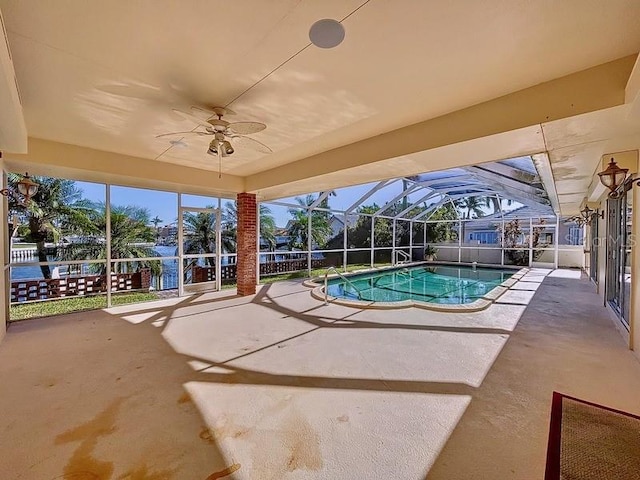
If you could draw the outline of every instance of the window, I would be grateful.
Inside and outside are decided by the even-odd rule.
[[[577,226],[573,226],[569,228],[569,245],[582,245],[584,240],[584,231],[582,227]]]
[[[498,237],[498,233],[494,231],[482,231],[478,232],[474,232],[470,233],[469,241],[475,241],[481,244],[499,244]]]

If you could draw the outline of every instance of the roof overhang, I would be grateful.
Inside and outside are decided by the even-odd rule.
[[[0,151],[22,153],[27,152],[27,131],[24,119],[20,97],[14,68],[1,12],[0,13],[0,129]]]

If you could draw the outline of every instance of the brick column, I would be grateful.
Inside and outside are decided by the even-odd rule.
[[[256,274],[257,250],[257,211],[256,198],[255,194],[243,193],[239,193],[237,197],[237,293],[242,296],[255,294],[257,281]]]

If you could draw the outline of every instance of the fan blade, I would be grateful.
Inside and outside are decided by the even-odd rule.
[[[231,133],[241,135],[245,135],[257,133],[266,129],[266,125],[262,123],[256,122],[235,122],[229,124],[227,128]]]
[[[184,112],[180,110],[174,109],[173,108],[173,112],[179,115],[185,119],[198,124],[206,127],[210,127],[211,125],[204,119],[198,117],[189,113]]]
[[[234,135],[230,137],[235,145],[242,149],[243,148],[247,148],[252,149],[258,151],[262,153],[272,153],[272,150],[266,145],[250,137],[239,135]]]
[[[179,132],[173,132],[157,135],[156,134],[155,138],[159,138],[168,136],[185,135],[193,134],[198,135],[210,135],[212,134],[206,132],[192,131],[183,131]]]

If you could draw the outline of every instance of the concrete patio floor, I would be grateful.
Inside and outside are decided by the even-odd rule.
[[[395,311],[361,310],[317,302],[299,282],[281,282],[263,287],[255,297],[239,297],[223,292],[23,322],[11,325],[0,347],[0,471],[7,480],[30,479],[236,480],[299,479],[531,479],[543,477],[551,397],[554,390],[640,415],[640,364],[628,349],[591,283],[572,271],[533,270],[497,303],[482,312],[458,314],[440,313],[412,308]]]

